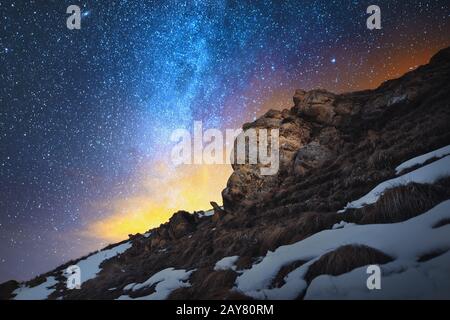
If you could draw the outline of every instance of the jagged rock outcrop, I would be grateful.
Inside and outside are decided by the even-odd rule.
[[[290,110],[286,109],[282,111],[270,110],[262,117],[252,123],[244,124],[243,131],[253,128],[262,128],[279,129],[280,135],[280,166],[277,175],[262,176],[259,170],[261,165],[233,165],[234,172],[231,176],[223,193],[224,205],[227,210],[236,211],[250,207],[265,198],[270,198],[270,194],[288,177],[297,176],[304,176],[309,170],[320,167],[335,156],[343,141],[337,126],[342,125],[352,114],[352,106],[349,101],[325,90],[314,90],[307,92],[303,90],[296,90],[294,97],[294,105]]]
[[[407,220],[450,198],[450,179],[445,177],[431,185],[399,187],[388,192],[375,203],[360,209],[348,209],[345,215],[336,212],[349,202],[359,198],[381,182],[396,177],[396,166],[411,158],[450,144],[450,47],[435,55],[428,64],[408,73],[400,78],[385,82],[377,89],[351,93],[336,94],[323,90],[296,90],[292,107],[281,111],[271,110],[255,121],[244,125],[243,130],[275,128],[280,132],[280,166],[277,175],[266,176],[260,175],[260,165],[244,164],[233,164],[233,172],[223,192],[224,209],[213,203],[214,214],[178,212],[166,223],[142,235],[135,235],[118,246],[110,246],[109,251],[126,245],[125,250],[102,262],[97,275],[83,283],[80,290],[66,290],[62,272],[69,264],[80,264],[91,256],[73,261],[27,283],[28,288],[44,285],[51,276],[58,282],[48,295],[48,299],[115,299],[125,296],[129,298],[147,296],[155,292],[155,285],[134,290],[129,285],[143,283],[152,276],[169,268],[177,270],[190,270],[189,282],[170,293],[168,299],[232,299],[249,298],[242,292],[232,290],[241,271],[248,269],[269,251],[300,241],[325,229],[345,228],[346,224],[392,223]],[[321,274],[338,274],[368,263],[385,263],[392,258],[375,248],[342,247],[319,259],[308,274],[308,283]],[[286,274],[304,265],[308,261],[295,259],[282,266],[269,283],[269,287],[282,287]],[[8,282],[0,286],[1,298],[9,298],[17,294],[18,282]],[[235,262],[226,268],[217,268],[216,264],[225,257],[237,257]],[[443,252],[424,252],[420,261],[427,261]],[[446,228],[450,220],[443,219],[432,228]],[[330,257],[341,261],[337,269],[329,265]],[[411,196],[421,201],[410,201]]]
[[[282,111],[270,110],[264,116],[252,123],[243,124],[243,134],[250,129],[255,129],[259,138],[259,129],[279,129],[279,170],[277,175],[262,175],[261,170],[262,164],[232,164],[234,171],[222,193],[224,206],[227,211],[234,211],[243,206],[250,206],[256,201],[258,201],[258,196],[266,194],[272,189],[278,186],[282,178],[289,174],[289,169],[295,157],[297,151],[306,144],[309,139],[311,128],[308,123],[300,118],[294,116],[288,109]],[[236,148],[233,156],[236,158]],[[272,137],[269,131],[269,137]]]
[[[294,102],[297,102],[292,110],[299,116],[303,116],[309,118],[318,123],[330,125],[335,124],[334,119],[336,115],[334,104],[336,97],[336,95],[328,91],[319,89],[320,90],[314,90],[307,92],[304,91],[299,94],[299,90],[297,90],[295,95]]]
[[[291,203],[305,210],[313,210],[318,207],[325,210],[336,210],[353,191],[343,194],[344,189],[356,190],[355,186],[364,182],[370,185],[392,174],[392,166],[405,156],[426,149],[425,145],[416,141],[428,140],[433,145],[439,145],[438,139],[448,140],[448,109],[449,49],[445,49],[435,55],[428,65],[420,67],[398,79],[386,81],[378,89],[351,93],[335,94],[322,89],[308,91],[296,90],[293,100],[294,106],[288,110],[279,111],[271,110],[254,122],[243,126],[244,131],[248,128],[268,127],[280,129],[280,169],[276,176],[259,176],[257,167],[249,165],[233,166],[234,171],[223,193],[225,210],[234,211],[266,210],[268,206]],[[328,194],[326,203],[320,203],[321,196],[316,198],[304,190],[312,188],[305,185],[308,179],[313,186],[321,176],[325,179],[327,175],[340,182],[332,188],[325,188],[320,184],[321,194]],[[281,201],[272,201],[273,197]],[[294,200],[296,193],[298,198]]]

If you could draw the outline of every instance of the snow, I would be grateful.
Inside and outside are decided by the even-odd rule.
[[[153,233],[152,232],[149,232],[145,233],[142,235],[146,238],[151,237],[149,236]]]
[[[388,102],[387,105],[390,106],[403,101],[407,99],[407,94],[402,94],[404,95],[396,96],[392,97]]]
[[[375,203],[383,193],[387,189],[402,185],[405,185],[411,182],[422,183],[433,183],[440,178],[450,175],[450,156],[446,156],[446,157],[419,168],[403,175],[383,182],[378,185],[367,194],[359,199],[347,204],[345,208],[338,212],[343,212],[347,209],[352,208],[360,208],[365,205]]]
[[[47,299],[49,295],[55,291],[54,286],[59,282],[52,276],[49,277],[47,277],[45,282],[37,286],[31,288],[26,286],[22,286],[18,288],[12,293],[17,295],[12,299],[17,300],[42,300]]]
[[[127,285],[122,289],[125,291],[131,290],[136,284],[137,283],[131,283]]]
[[[436,294],[445,292],[449,279],[449,264],[444,263],[448,257],[444,256],[419,264],[417,258],[428,253],[450,248],[450,225],[446,225],[439,228],[433,229],[434,225],[443,219],[450,218],[450,200],[447,200],[421,215],[402,222],[389,224],[355,225],[347,228],[324,230],[294,244],[279,247],[273,252],[269,251],[262,261],[253,265],[250,269],[246,270],[236,279],[235,290],[240,291],[249,296],[259,299],[296,299],[307,287],[307,283],[303,278],[311,264],[318,260],[322,255],[345,245],[365,245],[380,250],[396,260],[383,266],[383,274],[392,274],[385,284],[385,296],[401,298],[410,294],[410,288],[409,279],[415,279],[414,274],[421,273],[417,280],[430,284],[415,283],[424,291],[424,296],[432,296],[433,284],[438,283],[443,289]],[[283,266],[299,260],[308,261],[284,277],[285,283],[281,288],[269,288],[271,282]],[[308,297],[323,296],[323,287],[334,288],[329,294],[338,298],[339,290],[333,287],[331,280],[325,277],[321,279],[317,278],[317,283],[312,287]],[[360,283],[362,275],[358,278],[357,269],[346,275],[342,275],[342,281],[349,281],[349,288],[353,284],[363,289],[366,284],[368,275],[364,274],[364,282]]]
[[[207,211],[203,213],[198,213],[198,217],[200,218],[212,216],[214,215],[214,210],[210,210],[208,211]]]
[[[354,223],[349,223],[345,221],[340,221],[340,222],[333,225],[332,228],[333,229],[337,229],[349,227],[355,225]]]
[[[214,270],[216,271],[223,270],[227,270],[231,269],[232,270],[236,270],[236,266],[234,265],[238,259],[240,257],[238,256],[228,256],[230,257],[225,257],[218,261],[215,265]]]
[[[412,266],[403,272],[393,273],[384,275],[383,269],[390,265],[382,266],[381,290],[368,290],[365,284],[368,276],[366,272],[366,267],[357,268],[350,272],[336,277],[325,275],[320,276],[313,280],[306,293],[305,299],[400,299],[450,299],[450,251],[431,260]],[[396,263],[392,263],[390,269],[394,267]]]
[[[192,273],[196,270],[187,271],[182,269],[176,270],[173,268],[167,268],[153,275],[149,279],[142,283],[137,284],[133,283],[126,286],[124,290],[130,291],[135,291],[152,286],[152,285],[156,284],[155,288],[155,292],[149,295],[141,297],[136,298],[132,298],[127,295],[123,295],[118,298],[118,300],[164,300],[169,296],[171,292],[179,288],[185,287],[189,287],[190,283],[187,281]]]
[[[416,157],[404,162],[395,168],[397,174],[404,170],[412,167],[416,165],[421,165],[430,159],[435,158],[440,158],[446,156],[450,154],[450,145],[438,149],[430,152]]]
[[[122,244],[106,250],[100,251],[90,256],[85,259],[79,261],[75,264],[80,268],[81,274],[81,283],[85,282],[96,277],[96,276],[101,270],[100,266],[103,261],[110,259],[120,254],[121,254],[127,250],[132,246],[132,242],[127,242]]]

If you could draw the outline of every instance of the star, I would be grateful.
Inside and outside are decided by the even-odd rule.
[[[20,6],[12,0],[2,7],[0,34],[0,144],[2,157],[0,161],[0,242],[5,244],[0,253],[6,262],[0,265],[0,284],[12,274],[17,278],[28,279],[33,274],[47,271],[52,267],[100,248],[103,242],[115,242],[105,235],[116,215],[114,204],[120,203],[120,210],[140,219],[124,221],[123,225],[144,231],[170,217],[174,209],[185,209],[190,202],[174,196],[170,208],[156,202],[159,211],[142,220],[146,210],[137,208],[135,199],[143,199],[142,208],[170,194],[192,189],[192,179],[189,175],[165,188],[173,177],[161,173],[159,164],[169,157],[171,146],[170,136],[173,130],[192,127],[194,121],[202,121],[205,128],[234,129],[259,117],[270,109],[290,108],[294,89],[311,89],[322,87],[336,93],[374,88],[385,80],[399,76],[409,69],[426,62],[437,50],[449,45],[450,26],[444,0],[428,1],[425,11],[400,1],[379,0],[386,37],[378,37],[364,28],[366,16],[360,5],[342,6],[339,1],[283,1],[283,5],[268,1],[250,3],[242,1],[226,6],[219,1],[184,1],[181,5],[171,6],[161,1],[94,1],[83,7],[82,18],[91,21],[78,32],[67,30],[64,11],[59,1],[50,1],[43,6],[38,0]],[[213,196],[220,202],[220,192],[227,184],[229,166],[213,173],[212,179],[202,179],[196,189],[211,191],[209,183],[216,183]],[[120,240],[129,233],[124,226],[113,240]],[[148,183],[147,176],[157,177],[158,183]],[[202,203],[209,204],[210,196],[202,195]],[[103,232],[91,226],[105,225]],[[401,24],[393,18],[402,15]],[[24,267],[16,268],[24,258]],[[419,19],[421,32],[416,32]]]

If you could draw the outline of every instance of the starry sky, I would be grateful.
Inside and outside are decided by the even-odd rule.
[[[27,280],[62,263],[127,237],[129,233],[143,232],[167,220],[178,209],[195,210],[208,209],[210,200],[221,202],[220,194],[231,171],[228,165],[204,165],[173,167],[169,162],[171,131],[180,128],[191,128],[194,120],[201,120],[205,128],[237,128],[261,115],[270,108],[280,109],[290,107],[294,90],[300,88],[307,90],[320,87],[337,93],[377,87],[382,81],[396,77],[426,62],[437,50],[450,45],[449,1],[235,1],[62,1],[0,0],[0,282],[11,278]],[[366,7],[375,3],[381,7],[382,30],[366,29]],[[82,8],[81,30],[68,30],[66,8],[73,3]]]

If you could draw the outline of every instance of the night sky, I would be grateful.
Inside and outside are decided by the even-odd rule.
[[[450,45],[449,1],[230,1],[114,1],[21,1],[0,0],[0,282],[9,279],[29,279],[62,263],[138,232],[157,226],[178,209],[196,210],[208,209],[210,200],[221,202],[220,194],[231,171],[230,166],[188,166],[173,168],[169,162],[171,144],[169,137],[175,128],[191,128],[194,120],[202,120],[205,128],[237,128],[272,108],[290,107],[293,93],[296,88],[311,89],[321,87],[338,93],[377,87],[382,81],[396,77],[426,62],[437,50]],[[366,25],[366,7],[372,4],[381,6],[382,30],[367,30]],[[71,4],[82,6],[81,30],[68,30],[66,8]]]

